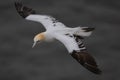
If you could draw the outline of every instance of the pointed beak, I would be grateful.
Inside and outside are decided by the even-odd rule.
[[[38,42],[34,42],[32,46],[33,49],[37,43]]]
[[[41,42],[42,41],[37,41],[33,43],[32,47],[33,49],[36,45],[37,44]]]

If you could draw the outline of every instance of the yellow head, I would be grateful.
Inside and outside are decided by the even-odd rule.
[[[34,38],[34,42],[32,47],[33,47],[39,42],[44,40],[45,38],[44,33],[41,33],[37,34]]]

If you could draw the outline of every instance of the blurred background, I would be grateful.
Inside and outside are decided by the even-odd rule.
[[[90,72],[84,68],[75,60],[69,55],[65,47],[58,41],[57,41],[50,43],[46,43],[44,42],[38,45],[34,48],[32,48],[33,40],[34,36],[39,33],[46,30],[44,28],[41,24],[34,22],[25,20],[19,16],[15,9],[14,4],[14,0],[1,0],[0,3],[0,80],[114,80],[120,80],[120,46],[120,0],[21,0],[23,4],[28,6],[36,10],[37,13],[51,15],[56,18],[60,21],[64,23],[65,25],[70,27],[85,26],[95,27],[96,29],[90,37],[85,39],[85,44],[88,49],[89,53],[94,56],[100,68],[103,72],[103,74],[101,75],[96,75]]]

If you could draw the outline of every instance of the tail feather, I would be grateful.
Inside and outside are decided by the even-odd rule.
[[[84,27],[81,29],[85,31],[83,32],[90,32],[94,30],[96,28]]]
[[[84,51],[79,52],[75,51],[73,51],[71,55],[74,59],[75,59],[83,66],[90,71],[96,74],[101,74],[101,71],[98,67],[94,59],[91,55]]]

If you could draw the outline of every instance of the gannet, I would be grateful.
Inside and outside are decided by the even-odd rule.
[[[69,53],[73,58],[77,60],[77,62],[81,64],[84,67],[90,71],[96,74],[101,74],[101,70],[99,69],[97,64],[96,63],[95,59],[89,54],[84,44],[83,43],[83,38],[86,37],[90,36],[92,32],[94,29],[95,28],[85,27],[79,27],[81,26],[74,28],[72,28],[68,27],[54,18],[54,17],[46,15],[36,14],[35,10],[33,10],[33,9],[23,5],[21,2],[15,2],[15,5],[16,9],[20,16],[22,16],[24,19],[38,22],[40,23],[45,27],[46,31],[44,32],[42,32],[38,34],[34,37],[34,42],[33,47],[38,43],[42,41],[52,41],[57,40],[64,44],[64,45],[67,49]]]

